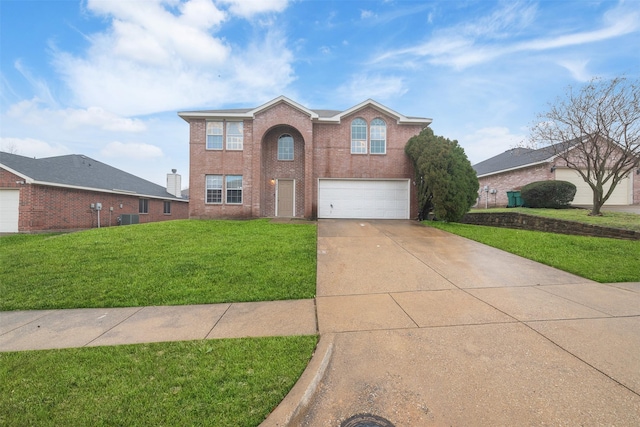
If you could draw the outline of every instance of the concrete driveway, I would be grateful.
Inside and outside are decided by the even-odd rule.
[[[373,221],[321,220],[318,224],[318,268],[317,313],[321,339],[318,351],[326,353],[320,366],[305,398],[307,402],[290,425],[319,426],[338,426],[354,414],[372,414],[387,419],[396,426],[626,425],[638,425],[640,410],[640,283],[602,285],[411,221]]]

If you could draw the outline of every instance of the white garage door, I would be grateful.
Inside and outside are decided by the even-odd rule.
[[[9,232],[13,233],[18,232],[19,206],[19,190],[0,190],[0,232],[7,233]]]
[[[561,180],[570,182],[576,185],[577,190],[572,205],[593,205],[593,192],[589,186],[576,171],[569,169],[556,169],[556,180]],[[620,181],[612,194],[605,204],[606,205],[630,205],[630,199],[631,179],[629,177]],[[605,191],[608,190],[609,186],[607,186]]]
[[[391,219],[409,219],[410,201],[410,180],[378,180],[356,179],[320,179],[318,187],[318,218]]]

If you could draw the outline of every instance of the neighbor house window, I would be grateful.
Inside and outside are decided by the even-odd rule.
[[[243,150],[243,122],[226,122],[226,150]]]
[[[211,150],[223,150],[223,122],[219,121],[207,121],[206,126],[206,149]]]
[[[222,203],[222,175],[206,175],[206,197],[205,202],[218,204]]]
[[[376,118],[371,122],[370,133],[370,154],[386,154],[386,124],[382,119]]]
[[[228,175],[226,178],[226,203],[231,204],[242,204],[242,176]]]
[[[277,150],[278,148],[277,156],[278,160],[294,160],[294,143],[293,138],[289,135],[286,134],[279,137],[278,141],[278,145]]]
[[[360,118],[358,118],[352,121],[351,128],[351,154],[367,154],[367,125],[366,121]]]
[[[164,201],[164,206],[163,213],[167,215],[171,214],[171,202],[169,201]]]
[[[148,199],[139,199],[139,213],[142,214],[148,214]]]

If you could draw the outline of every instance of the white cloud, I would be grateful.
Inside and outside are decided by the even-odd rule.
[[[269,12],[282,12],[288,6],[288,0],[219,0],[221,3],[229,5],[230,12],[236,15],[244,17],[251,17],[257,14]]]
[[[342,85],[337,89],[338,97],[347,100],[352,103],[358,103],[370,98],[379,101],[400,97],[408,91],[403,78],[395,76],[374,75],[364,74],[359,74],[351,77],[350,81]]]
[[[568,60],[558,60],[558,64],[567,69],[571,74],[574,79],[581,82],[586,82],[590,80],[594,76],[587,69],[587,65],[590,61],[585,59],[581,60]]]
[[[618,37],[640,30],[640,11],[621,3],[604,14],[602,27],[585,31],[556,35],[552,37],[538,37],[529,33],[529,40],[521,41],[510,44],[504,40],[517,35],[519,40],[525,38],[527,29],[536,18],[537,7],[519,2],[511,3],[504,3],[502,8],[485,17],[480,17],[470,24],[466,23],[440,30],[430,39],[414,46],[393,50],[379,54],[374,58],[373,63],[387,62],[397,64],[400,58],[407,60],[414,58],[421,58],[432,64],[443,65],[459,70],[472,66],[492,61],[499,57],[522,52],[543,51],[588,44]]]
[[[78,55],[54,50],[55,58],[54,63],[73,94],[77,105],[98,107],[125,116],[143,115],[190,108],[194,106],[215,106],[278,95],[293,79],[293,55],[287,47],[285,35],[276,29],[261,27],[245,45],[231,45],[215,34],[228,16],[210,0],[191,0],[185,3],[157,0],[133,2],[89,0],[87,6],[90,11],[109,20],[110,24],[107,31],[89,36],[91,45],[84,55]],[[280,11],[287,5],[287,1],[247,2],[228,2],[231,12],[246,16],[265,11]]]
[[[71,130],[81,128],[93,128],[108,131],[141,132],[147,129],[145,125],[141,120],[122,117],[104,110],[99,107],[91,107],[84,109],[55,109],[47,107],[43,107],[43,103],[38,98],[21,101],[11,106],[7,112],[7,116],[24,124],[45,127],[49,129]]]
[[[372,11],[368,10],[361,10],[361,16],[360,14],[361,19],[369,19],[375,17],[375,15]]]
[[[100,155],[110,158],[146,159],[150,159],[162,157],[163,155],[162,149],[156,146],[144,143],[124,143],[116,141],[108,144],[100,151]]]
[[[50,157],[69,154],[70,150],[66,146],[55,144],[51,144],[41,140],[32,138],[24,138],[2,137],[0,139],[0,151],[8,152],[14,154],[29,157],[35,157],[39,158]]]
[[[487,127],[475,130],[473,133],[465,135],[458,140],[460,144],[464,149],[467,156],[472,164],[478,163],[501,153],[522,144],[525,140],[526,136],[523,134],[512,134],[508,128],[504,127]]]

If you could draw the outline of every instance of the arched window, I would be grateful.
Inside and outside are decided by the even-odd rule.
[[[367,125],[366,121],[360,118],[356,118],[356,119],[352,121],[351,128],[351,154],[367,154]]]
[[[284,134],[278,138],[278,145],[277,156],[278,160],[283,160],[287,161],[294,160],[294,140],[289,134]]]
[[[370,146],[370,154],[386,154],[386,123],[382,119],[376,118],[371,122],[370,131],[370,139],[371,137]]]

